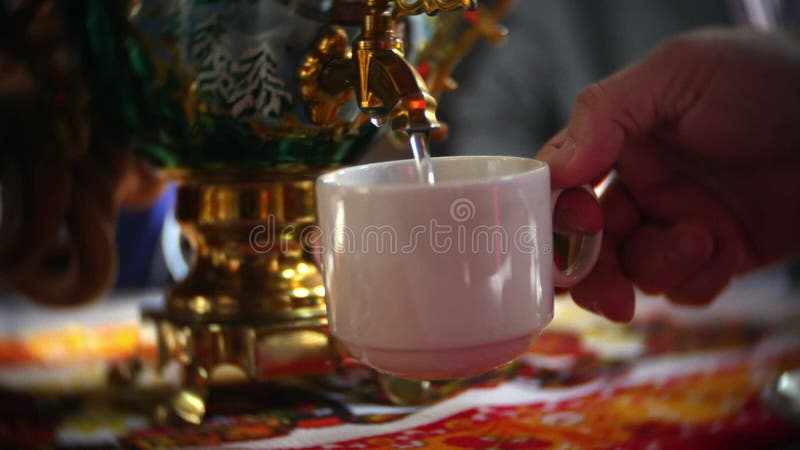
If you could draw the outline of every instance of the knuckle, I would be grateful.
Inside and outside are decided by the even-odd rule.
[[[599,82],[595,82],[583,89],[578,95],[576,101],[576,109],[590,110],[590,111],[598,109],[605,100],[606,98],[605,92]]]

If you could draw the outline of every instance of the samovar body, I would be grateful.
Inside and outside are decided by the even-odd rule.
[[[387,121],[396,132],[434,133],[442,128],[435,115],[437,95],[455,85],[448,75],[465,51],[483,36],[496,42],[504,33],[496,22],[511,2],[499,2],[496,8],[476,12],[434,15],[442,10],[474,10],[473,0],[331,0],[246,0],[229,1],[145,0],[125,2],[81,0],[64,11],[80,43],[82,63],[86,68],[100,122],[120,136],[178,185],[176,215],[184,235],[192,245],[194,256],[188,276],[169,290],[163,308],[144,312],[156,325],[160,367],[176,362],[182,368],[182,388],[174,400],[174,410],[186,420],[199,421],[204,413],[203,400],[208,383],[219,377],[260,379],[330,371],[336,366],[340,354],[327,330],[324,287],[314,251],[314,179],[324,170],[357,161]]]

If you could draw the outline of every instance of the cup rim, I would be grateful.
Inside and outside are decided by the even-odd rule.
[[[348,184],[341,181],[350,177],[355,173],[373,170],[379,167],[387,167],[414,164],[414,159],[406,159],[386,161],[358,165],[337,169],[318,176],[316,183],[318,188],[324,186],[352,190],[389,190],[393,191],[400,190],[427,190],[431,189],[487,185],[521,178],[542,170],[548,171],[548,166],[545,162],[533,158],[514,156],[490,155],[462,155],[458,156],[435,157],[430,159],[434,161],[469,160],[501,160],[525,162],[533,165],[516,172],[495,176],[490,176],[469,180],[457,180],[437,181],[434,185],[409,183]]]

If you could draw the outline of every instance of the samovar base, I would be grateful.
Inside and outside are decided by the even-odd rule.
[[[184,236],[191,244],[195,254],[188,276],[169,289],[162,308],[144,311],[145,319],[155,324],[159,370],[175,364],[179,367],[179,389],[172,402],[173,411],[185,421],[196,423],[203,419],[209,384],[274,380],[281,377],[328,373],[336,367],[339,354],[328,332],[322,277],[311,249],[304,241],[306,231],[313,230],[315,213],[314,190],[315,172],[295,172],[230,167],[225,169],[208,170],[187,168],[168,170],[167,175],[177,183],[176,216]]]
[[[217,322],[193,322],[171,318],[167,310],[147,310],[143,312],[144,320],[154,324],[156,333],[157,357],[157,367],[160,372],[169,366],[177,364],[179,368],[178,386],[169,405],[173,413],[181,419],[190,423],[200,423],[206,412],[206,403],[210,386],[245,382],[272,381],[284,378],[308,375],[320,375],[332,372],[338,366],[339,354],[334,340],[327,331],[326,318],[314,318],[281,324],[272,323],[268,325],[258,324],[248,320]]]

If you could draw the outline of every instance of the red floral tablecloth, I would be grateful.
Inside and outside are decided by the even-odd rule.
[[[627,326],[614,325],[576,308],[569,300],[558,301],[555,321],[533,345],[528,355],[511,365],[480,378],[433,385],[433,403],[417,408],[391,408],[383,398],[374,374],[356,366],[339,373],[333,381],[316,380],[333,404],[311,403],[282,409],[270,409],[268,402],[260,413],[238,416],[221,416],[200,427],[148,429],[122,439],[126,445],[141,448],[201,445],[237,448],[367,449],[570,449],[590,448],[649,449],[771,448],[800,440],[800,427],[779,418],[760,401],[762,388],[782,370],[800,365],[800,306],[790,298],[762,303],[746,298],[754,293],[744,288],[720,300],[720,304],[711,310],[697,311],[675,310],[659,300],[642,298],[636,322]]]
[[[131,448],[174,448],[178,447],[280,449],[605,449],[727,449],[780,448],[800,441],[800,427],[779,417],[761,401],[761,391],[781,371],[800,366],[800,294],[761,282],[752,288],[745,284],[730,290],[713,308],[697,311],[671,308],[662,299],[640,298],[636,320],[631,325],[615,325],[583,311],[566,298],[557,301],[556,318],[525,356],[512,364],[476,379],[432,383],[429,400],[424,406],[395,407],[386,399],[377,374],[355,363],[330,376],[212,391],[210,415],[202,426],[152,426],[144,416],[127,415],[108,406],[82,408],[63,418],[51,431],[59,445],[82,447],[96,442],[114,443]]]

